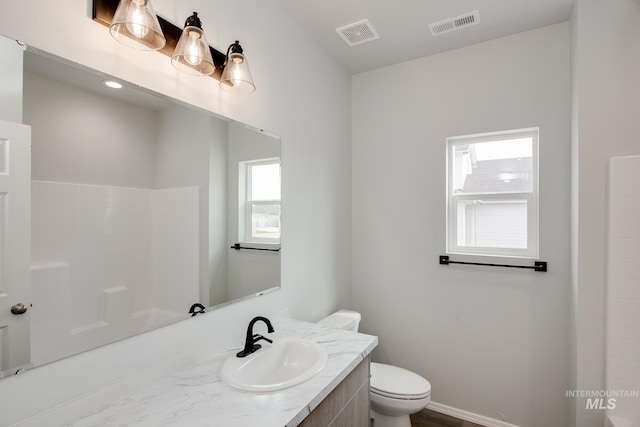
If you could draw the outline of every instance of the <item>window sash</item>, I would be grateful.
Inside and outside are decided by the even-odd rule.
[[[253,212],[254,206],[277,206],[281,209],[281,204],[280,200],[262,200],[254,201],[248,200],[246,204],[245,229],[246,231],[247,241],[253,242],[270,243],[278,244],[280,240],[281,225],[278,223],[278,237],[268,237],[258,236],[254,234],[253,219]]]
[[[532,193],[510,193],[508,194],[458,195],[451,197],[448,216],[448,253],[486,255],[490,255],[510,257],[515,257],[538,258],[538,252],[537,230],[538,224],[536,199]],[[500,247],[474,246],[458,245],[458,239],[459,235],[458,230],[459,201],[464,201],[466,200],[471,201],[475,200],[492,201],[525,201],[527,205],[527,243],[526,248]]]

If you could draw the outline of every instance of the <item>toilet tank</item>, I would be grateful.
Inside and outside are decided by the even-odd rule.
[[[347,310],[340,310],[317,322],[317,323],[334,328],[358,332],[359,325],[361,318],[361,314],[358,312]]]

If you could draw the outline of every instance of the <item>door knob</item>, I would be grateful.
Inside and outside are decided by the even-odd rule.
[[[27,307],[25,304],[21,303],[17,303],[11,307],[11,313],[15,315],[19,315],[23,314],[27,311]]]

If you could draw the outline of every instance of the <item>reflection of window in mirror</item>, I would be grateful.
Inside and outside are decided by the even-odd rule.
[[[240,162],[240,174],[239,199],[241,208],[239,214],[239,236],[241,241],[279,244],[280,240],[281,189],[280,162],[277,158]]]

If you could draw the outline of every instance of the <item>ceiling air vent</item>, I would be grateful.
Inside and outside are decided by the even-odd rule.
[[[455,17],[446,19],[429,25],[432,35],[435,36],[458,30],[462,28],[478,24],[480,20],[478,10]]]
[[[379,35],[368,20],[366,19],[336,29],[336,32],[344,39],[347,44],[351,47],[371,41],[379,39]]]

